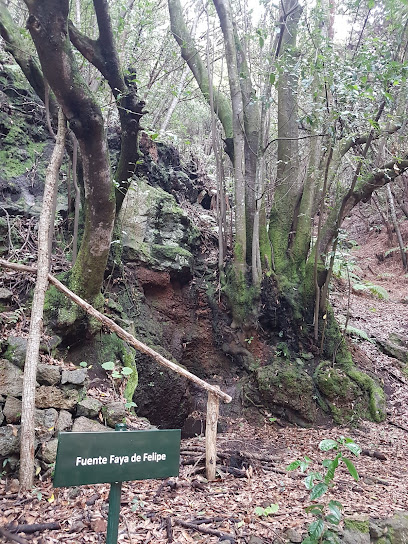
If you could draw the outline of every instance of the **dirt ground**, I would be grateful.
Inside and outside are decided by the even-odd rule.
[[[323,500],[334,499],[342,503],[344,516],[382,518],[390,516],[397,511],[408,510],[406,449],[408,445],[408,396],[407,379],[399,362],[383,354],[374,343],[352,336],[354,356],[361,366],[382,380],[387,396],[387,419],[381,425],[363,421],[355,428],[338,427],[314,429],[304,429],[269,421],[258,427],[253,427],[243,420],[229,421],[228,431],[218,437],[218,480],[208,483],[202,475],[205,447],[202,437],[182,441],[182,464],[179,477],[162,482],[154,480],[123,483],[118,542],[130,544],[143,543],[214,543],[222,541],[250,544],[282,542],[287,531],[293,528],[295,538],[304,534],[306,525],[314,519],[303,510],[310,504],[309,493],[300,474],[286,471],[289,462],[309,456],[313,461],[312,467],[317,470],[321,461],[330,456],[319,451],[318,444],[324,438],[352,437],[365,453],[353,460],[360,476],[359,482],[354,481],[343,466],[338,469],[334,486]],[[385,339],[393,332],[406,337],[408,329],[408,277],[402,269],[398,253],[386,258],[381,257],[389,245],[385,233],[366,228],[364,224],[353,221],[351,236],[359,244],[344,258],[353,259],[352,271],[355,277],[336,282],[331,297],[337,315],[349,315],[349,325],[365,332],[369,338]],[[17,542],[80,544],[105,542],[109,485],[99,485],[53,490],[51,480],[39,481],[34,491],[21,495],[12,479],[3,478],[0,485],[0,527],[8,529],[25,524],[57,522],[59,529],[48,529],[32,534],[22,534]],[[353,290],[353,283],[365,281],[383,287],[388,292],[389,300],[381,300],[368,292]],[[278,512],[266,516],[257,514],[255,508],[278,504]],[[230,474],[232,464],[239,469]]]

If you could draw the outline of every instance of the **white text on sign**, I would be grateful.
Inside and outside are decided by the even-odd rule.
[[[111,455],[108,457],[94,457],[84,458],[77,455],[75,465],[78,466],[89,466],[98,465],[117,464],[122,465],[131,462],[131,463],[146,462],[155,462],[166,461],[166,454],[162,453],[153,452],[140,454],[135,453],[131,456],[121,456]]]

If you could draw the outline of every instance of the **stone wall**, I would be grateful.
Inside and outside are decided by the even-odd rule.
[[[40,465],[44,468],[55,461],[57,445],[57,436],[60,431],[92,432],[112,430],[116,424],[124,421],[126,414],[124,402],[112,401],[112,397],[107,394],[107,401],[103,402],[88,395],[89,376],[87,368],[66,369],[56,364],[40,364],[37,370],[35,423],[36,443],[36,457]],[[22,404],[23,376],[27,339],[10,335],[7,348],[0,362],[0,461],[12,469],[17,467],[20,442],[20,427]]]

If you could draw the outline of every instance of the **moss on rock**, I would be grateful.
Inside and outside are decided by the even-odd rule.
[[[255,374],[260,394],[263,401],[268,406],[273,409],[279,408],[285,411],[285,416],[289,419],[299,424],[306,425],[311,423],[317,419],[317,406],[314,399],[315,391],[313,381],[307,372],[294,363],[286,359],[280,358],[276,358],[273,363],[259,368],[256,370]]]
[[[367,534],[369,533],[369,522],[368,520],[346,519],[345,518],[344,525],[345,529],[362,533]]]

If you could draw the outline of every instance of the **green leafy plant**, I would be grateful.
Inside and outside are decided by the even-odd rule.
[[[255,514],[261,517],[262,516],[268,517],[270,514],[274,514],[278,512],[279,508],[279,505],[273,503],[268,506],[264,508],[262,507],[256,507],[255,510]]]
[[[111,372],[111,377],[115,379],[121,379],[129,376],[133,373],[133,369],[126,367],[121,368],[121,371],[117,370],[115,363],[113,361],[109,361],[102,364],[102,368],[106,370]]]
[[[339,440],[329,439],[322,440],[319,444],[319,450],[326,452],[331,451],[336,452],[335,458],[323,460],[322,464],[325,471],[309,471],[305,476],[304,484],[310,492],[309,497],[311,501],[315,501],[324,495],[328,490],[334,486],[334,481],[335,473],[341,462],[345,465],[353,479],[358,481],[359,477],[356,469],[353,463],[344,453],[349,452],[358,457],[362,449],[350,438],[340,437]],[[341,520],[341,511],[343,507],[341,503],[335,500],[331,500],[326,504],[314,503],[304,509],[317,518],[308,527],[308,535],[303,539],[302,544],[334,544],[338,542],[338,537],[335,531],[335,527],[338,526]],[[302,473],[306,473],[312,461],[309,457],[305,456],[303,460],[297,460],[291,463],[287,468],[288,471],[299,469]]]
[[[145,502],[143,500],[139,500],[139,498],[138,497],[134,497],[132,500],[132,504],[131,508],[132,512],[136,512],[141,510],[145,506]],[[139,516],[143,518],[144,519],[146,519],[146,517],[140,513]]]
[[[346,329],[346,333],[351,336],[354,336],[371,343],[375,343],[375,341],[369,337],[367,333],[364,330],[353,327],[349,325],[348,325]]]
[[[357,283],[353,284],[353,291],[364,291],[370,293],[376,297],[381,300],[388,300],[389,296],[387,291],[383,287],[373,284],[367,281],[363,283]]]

